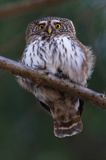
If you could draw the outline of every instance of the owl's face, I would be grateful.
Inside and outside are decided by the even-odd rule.
[[[68,35],[70,34],[71,36],[75,36],[76,32],[75,34],[75,29],[73,24],[71,20],[63,18],[53,17],[47,17],[40,19],[36,20],[29,24],[26,32],[26,40],[29,39],[31,40],[31,36],[33,39],[33,37],[38,36],[46,37],[50,37],[54,35],[55,36],[64,34],[68,34]]]

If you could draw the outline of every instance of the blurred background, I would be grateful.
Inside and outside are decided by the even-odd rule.
[[[82,117],[84,125],[84,129],[82,133],[76,136],[71,137],[63,139],[59,139],[54,137],[53,130],[53,126],[51,117],[41,108],[39,104],[33,96],[21,88],[16,82],[16,78],[12,76],[8,73],[0,70],[0,160],[84,160],[82,159],[91,160],[106,160],[106,111],[90,103],[86,102],[84,108],[84,112]],[[57,16],[69,18],[73,21],[77,31],[77,36],[86,46],[91,46],[93,51],[96,56],[96,64],[95,68],[94,73],[91,80],[89,80],[89,87],[97,91],[105,93],[106,91],[106,0],[31,0],[0,0],[0,55],[16,60],[19,60],[25,46],[25,31],[28,23],[37,18],[44,16]]]

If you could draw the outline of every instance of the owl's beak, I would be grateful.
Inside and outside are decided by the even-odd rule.
[[[51,26],[48,26],[47,32],[50,34],[52,33],[52,29]]]

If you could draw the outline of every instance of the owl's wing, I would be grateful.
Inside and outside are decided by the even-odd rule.
[[[41,105],[46,111],[50,113],[50,107],[46,104],[40,101],[39,101]]]
[[[79,99],[79,103],[80,103],[78,110],[79,108],[80,115],[82,115],[84,102],[82,99]]]

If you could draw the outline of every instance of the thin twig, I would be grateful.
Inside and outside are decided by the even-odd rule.
[[[57,77],[51,76],[47,76],[46,74],[39,70],[33,70],[29,67],[27,67],[23,65],[18,62],[14,61],[4,57],[0,56],[0,69],[6,70],[7,71],[15,75],[18,75],[31,80],[36,84],[43,86],[47,86],[59,91],[68,93],[69,95],[73,94],[80,97],[81,98],[85,100],[91,101],[93,103],[101,107],[102,108],[106,109],[106,98],[104,94],[99,93],[87,88],[81,86],[67,81],[65,80],[58,79]]]
[[[55,0],[26,0],[28,1],[23,1],[19,2],[11,3],[5,5],[1,5],[0,8],[0,18],[6,17],[8,16],[12,16],[12,15],[14,16],[18,14],[22,14],[20,13],[31,11],[35,9],[39,9],[37,8],[44,6],[42,7],[47,6],[52,6],[53,4],[57,4],[56,5],[61,3],[62,2],[64,1],[62,0],[63,1],[57,0],[59,1]]]

